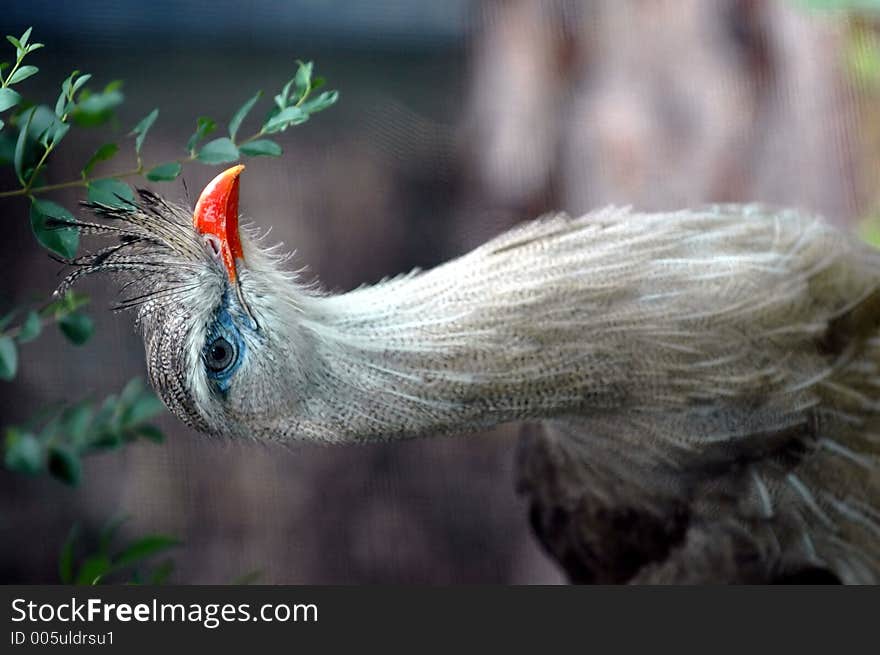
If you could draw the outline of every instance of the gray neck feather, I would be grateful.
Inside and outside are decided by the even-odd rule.
[[[300,293],[298,325],[312,355],[300,409],[280,428],[284,434],[329,441],[355,441],[465,432],[512,420],[626,411],[631,415],[707,412],[718,399],[752,396],[757,388],[773,413],[774,398],[797,405],[797,381],[817,373],[809,364],[780,369],[772,329],[785,324],[798,338],[815,339],[815,322],[798,322],[803,283],[840,257],[839,235],[819,221],[792,213],[743,220],[743,209],[634,216],[617,208],[575,220],[562,216],[549,217],[513,230],[468,254],[424,273],[412,274],[333,297]],[[755,339],[762,340],[766,366],[753,360]],[[761,419],[789,423],[789,411]]]

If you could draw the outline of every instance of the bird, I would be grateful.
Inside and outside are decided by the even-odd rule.
[[[534,535],[575,583],[877,583],[880,570],[880,252],[815,215],[757,205],[726,205],[653,213],[612,206],[575,218],[555,212],[524,223],[449,261],[342,293],[330,293],[292,267],[284,246],[267,244],[266,233],[239,216],[240,164],[217,174],[190,209],[142,188],[128,204],[87,203],[94,217],[74,220],[77,230],[111,242],[66,261],[71,268],[57,291],[64,292],[85,275],[107,273],[119,283],[118,309],[132,311],[143,339],[149,380],[173,415],[206,435],[264,442],[343,444],[465,434],[506,423],[519,423],[524,433],[516,454],[519,490],[527,496]]]

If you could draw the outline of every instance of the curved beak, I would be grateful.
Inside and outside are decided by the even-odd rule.
[[[197,201],[193,216],[194,227],[223,263],[241,306],[249,317],[255,328],[259,325],[245,300],[237,274],[238,261],[243,261],[243,253],[239,232],[239,176],[246,166],[239,164],[224,171],[215,177],[205,188]]]
[[[239,164],[224,171],[215,177],[205,188],[197,201],[193,216],[193,223],[196,231],[204,237],[211,247],[217,249],[217,254],[221,258],[231,282],[237,282],[237,261],[243,259],[243,254],[239,234],[238,216],[239,202],[239,177],[245,166]]]

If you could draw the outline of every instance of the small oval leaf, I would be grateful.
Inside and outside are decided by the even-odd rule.
[[[240,145],[239,149],[242,154],[249,156],[268,156],[277,157],[282,155],[282,147],[275,142],[267,139],[262,139]]]
[[[125,208],[130,208],[134,200],[134,195],[132,189],[126,184],[117,179],[111,178],[105,178],[89,183],[87,196],[89,201],[94,203],[112,207]]]
[[[109,160],[117,154],[119,150],[118,144],[114,143],[108,143],[99,147],[92,157],[88,161],[82,170],[83,175],[88,175],[97,163]]]
[[[180,174],[182,170],[182,165],[177,162],[168,162],[170,163],[161,164],[155,167],[146,173],[146,178],[152,181],[171,181],[177,178]]]
[[[0,91],[0,111],[4,111],[16,105],[20,102],[21,98],[20,94],[13,90],[8,88],[2,88]]]
[[[98,93],[93,93],[84,98],[85,92],[80,95],[78,103],[73,106],[73,119],[79,126],[90,127],[105,124],[113,115],[113,110],[124,102],[124,95],[117,90],[105,91]]]
[[[42,329],[42,325],[38,314],[34,311],[30,311],[21,326],[18,334],[16,338],[19,343],[26,343],[35,339],[40,333]]]
[[[243,104],[235,113],[229,123],[229,135],[232,140],[235,140],[238,131],[244,119],[262,95],[262,91],[259,91]]]
[[[159,534],[144,537],[130,544],[114,558],[114,567],[122,567],[136,563],[173,547],[180,545],[180,540],[167,536]]]
[[[294,102],[299,102],[311,91],[311,80],[313,69],[313,62],[299,62],[298,68],[294,78],[295,86],[295,93]]]
[[[12,338],[8,336],[0,336],[0,380],[8,381],[13,379],[17,371],[18,361],[18,353],[17,348]]]
[[[136,135],[135,146],[136,153],[139,155],[141,151],[146,135],[158,116],[159,112],[158,108],[153,110],[133,128],[132,133]]]
[[[74,217],[65,208],[50,201],[39,199],[33,199],[30,214],[31,227],[37,240],[42,246],[64,258],[69,259],[75,256],[79,242],[79,232],[74,228],[63,227],[51,223],[59,221],[73,221]]]
[[[289,126],[302,124],[308,120],[309,114],[300,107],[292,106],[282,110],[266,121],[262,128],[265,133],[274,133],[286,130]]]
[[[61,331],[74,345],[81,345],[87,342],[91,336],[94,330],[94,323],[90,316],[78,313],[74,313],[60,318],[58,324]]]
[[[10,470],[29,475],[34,475],[41,472],[44,466],[44,453],[43,448],[38,439],[33,434],[20,432],[17,428],[11,428],[7,431],[5,447],[4,465]]]
[[[57,444],[50,447],[48,457],[48,469],[51,475],[68,484],[74,486],[78,484],[81,478],[82,470],[81,462],[79,456],[69,448]]]
[[[22,81],[37,73],[39,70],[36,66],[26,65],[27,66],[22,66],[15,71],[7,81],[7,84],[14,84]]]
[[[24,163],[27,156],[27,148],[28,134],[35,112],[35,108],[29,108],[18,118],[25,121],[24,126],[19,133],[14,152],[14,168],[17,176],[23,187],[26,184],[24,167]]]
[[[324,91],[316,97],[303,103],[300,108],[308,114],[316,113],[325,109],[331,106],[337,102],[339,95],[338,91]]]
[[[216,122],[210,118],[204,116],[197,119],[197,129],[190,137],[186,145],[186,151],[191,154],[194,154],[195,146],[204,138],[216,129]]]
[[[203,146],[198,155],[199,161],[208,164],[217,164],[234,162],[239,159],[239,150],[231,140],[226,137],[222,137],[209,142]]]

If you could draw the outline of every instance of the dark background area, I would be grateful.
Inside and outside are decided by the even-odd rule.
[[[518,222],[556,208],[577,214],[612,202],[650,210],[731,201],[763,201],[822,213],[841,225],[872,217],[877,206],[877,86],[858,59],[874,31],[874,14],[808,10],[806,2],[730,0],[422,2],[418,0],[257,2],[5,2],[0,13],[3,34],[20,34],[28,25],[47,47],[32,56],[41,71],[25,87],[29,96],[54,102],[59,82],[74,68],[93,73],[95,86],[123,78],[126,101],[118,113],[117,138],[155,106],[161,113],[145,145],[145,161],[159,163],[179,156],[198,115],[210,115],[222,125],[257,88],[273,94],[295,71],[295,59],[310,59],[341,95],[339,104],[282,135],[283,159],[250,159],[242,184],[241,211],[297,253],[295,261],[333,290],[345,290],[415,267],[431,267]],[[466,582],[538,583],[564,580],[530,535],[526,507],[514,490],[515,426],[460,438],[342,448],[261,446],[206,439],[165,415],[166,444],[141,444],[87,459],[84,483],[72,490],[47,477],[31,479],[0,470],[0,583],[55,583],[59,550],[73,522],[92,532],[114,514],[132,514],[124,534],[165,533],[181,537],[174,582],[220,584],[257,569],[265,583]],[[116,392],[133,376],[144,375],[143,347],[127,316],[105,311],[114,298],[105,280],[82,285],[91,295],[97,335],[81,348],[70,347],[54,329],[22,350],[23,367],[14,383],[0,383],[0,426],[20,422],[48,404]],[[22,302],[43,297],[57,284],[59,270],[31,236],[24,199],[0,200],[4,232],[0,244],[4,300]],[[98,145],[112,138],[112,127],[70,135],[51,162],[49,182],[71,179]],[[193,197],[219,169],[192,163],[181,176]],[[187,198],[180,181],[148,186],[175,200]],[[71,208],[82,196],[72,190],[49,197]],[[128,169],[134,154],[129,150],[102,170]],[[0,189],[15,188],[14,178],[3,169]]]

